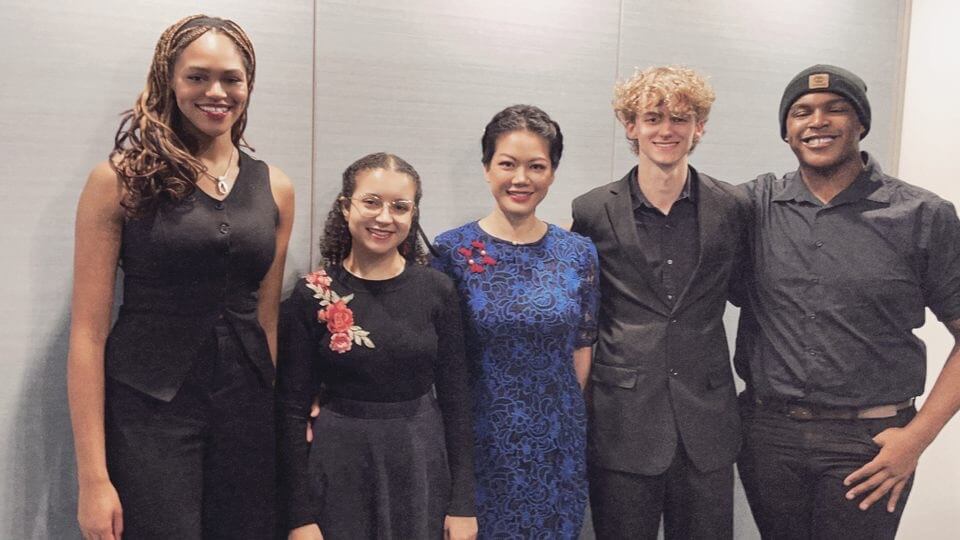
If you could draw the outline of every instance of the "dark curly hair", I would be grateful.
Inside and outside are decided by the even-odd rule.
[[[193,15],[179,20],[164,31],[156,46],[146,85],[132,109],[125,111],[115,137],[114,148],[111,152],[109,162],[123,184],[125,193],[121,203],[128,217],[141,217],[167,204],[176,203],[193,192],[198,178],[207,169],[194,155],[198,145],[183,128],[183,122],[170,81],[174,65],[184,49],[199,37],[209,31],[224,34],[234,43],[243,60],[247,80],[248,92],[252,92],[256,63],[253,45],[244,31],[234,21],[202,15]],[[246,107],[231,129],[232,144],[249,147],[242,137],[248,120]]]
[[[528,131],[541,137],[548,143],[550,160],[553,170],[558,169],[563,149],[563,136],[558,123],[551,119],[547,113],[535,106],[522,104],[508,107],[497,113],[487,125],[481,140],[482,156],[482,164],[488,169],[496,149],[497,139],[502,135],[516,131]]]
[[[415,207],[408,236],[398,247],[399,252],[409,263],[425,264],[427,259],[425,248],[418,235],[420,229],[418,208],[422,195],[421,179],[414,167],[396,155],[381,152],[364,156],[353,163],[343,172],[341,189],[334,202],[325,222],[323,238],[320,243],[320,251],[324,264],[334,266],[341,265],[344,259],[349,255],[351,247],[351,237],[347,223],[343,213],[343,198],[352,198],[356,185],[356,178],[359,173],[366,170],[384,169],[405,174],[414,182],[416,190],[414,200]]]

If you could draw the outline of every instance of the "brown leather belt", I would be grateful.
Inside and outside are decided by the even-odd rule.
[[[783,414],[790,418],[799,420],[836,419],[871,419],[888,418],[896,416],[898,412],[914,405],[914,397],[899,403],[880,405],[866,408],[844,407],[832,407],[800,403],[774,399],[756,397],[755,402],[757,407]]]

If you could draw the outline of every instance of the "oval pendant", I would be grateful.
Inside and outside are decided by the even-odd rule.
[[[220,195],[226,195],[228,191],[228,188],[224,178],[220,177],[217,182],[217,190]]]

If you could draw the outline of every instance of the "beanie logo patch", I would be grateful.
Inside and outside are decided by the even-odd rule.
[[[812,90],[816,89],[820,89],[829,88],[830,82],[830,75],[827,73],[817,73],[809,76],[808,81],[808,89]]]

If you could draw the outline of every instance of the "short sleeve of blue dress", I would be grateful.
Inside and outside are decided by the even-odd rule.
[[[518,245],[491,237],[474,222],[440,235],[435,242],[440,254],[432,264],[455,280],[464,305],[468,359],[471,364],[475,427],[475,466],[477,482],[477,508],[481,538],[510,537],[529,532],[544,538],[577,538],[581,527],[587,498],[586,464],[586,415],[582,394],[576,379],[572,360],[574,348],[590,346],[597,337],[598,278],[596,249],[588,239],[550,225],[545,236],[535,243]]]

